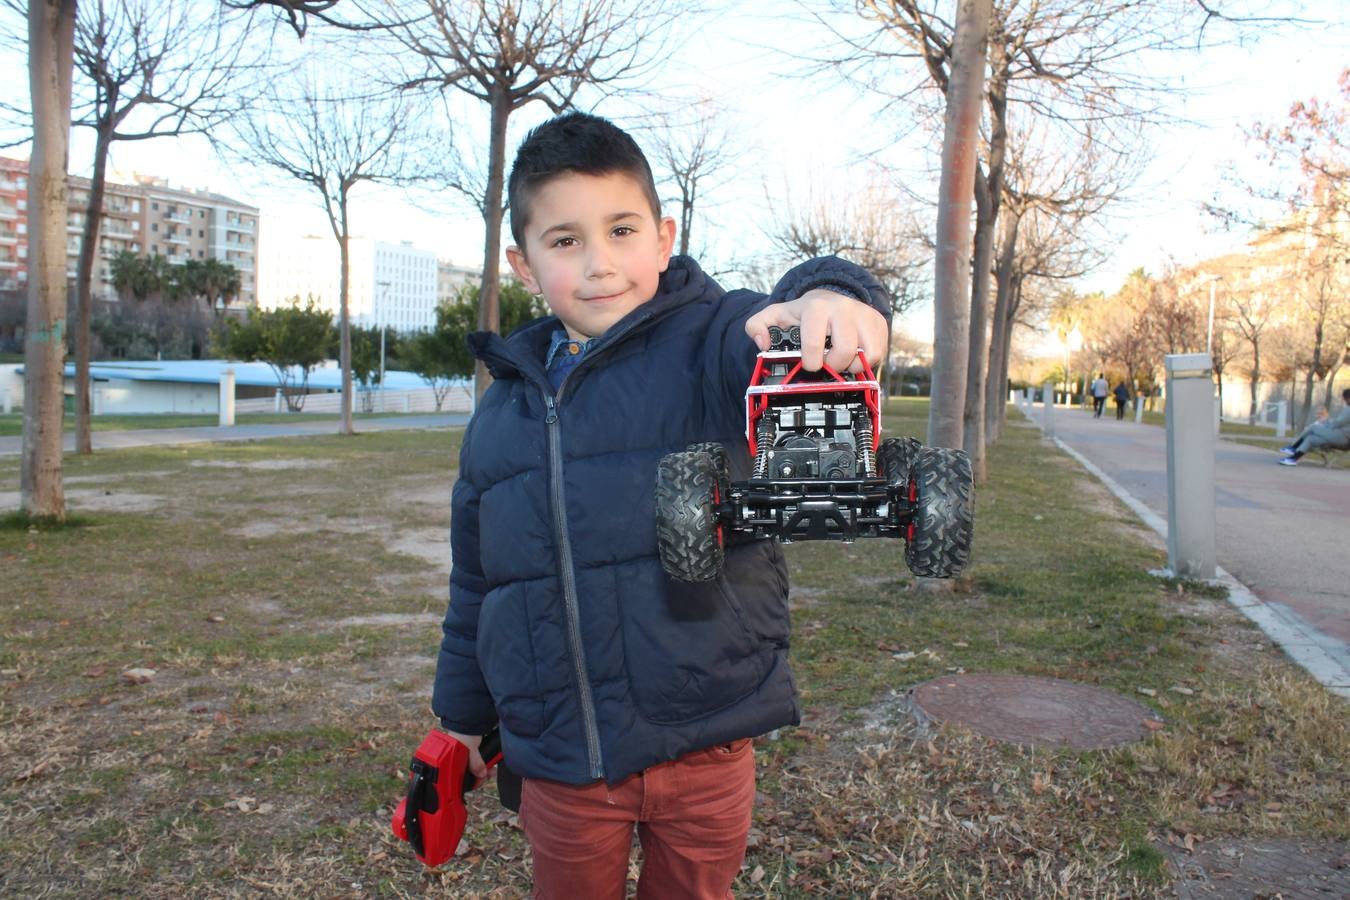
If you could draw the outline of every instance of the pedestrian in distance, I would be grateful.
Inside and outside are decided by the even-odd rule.
[[[469,337],[470,347],[495,376],[465,431],[452,501],[450,595],[431,704],[443,727],[471,749],[470,768],[483,778],[479,738],[498,725],[506,766],[523,778],[519,816],[533,856],[534,897],[570,899],[623,898],[634,830],[644,850],[638,897],[725,898],[743,861],[755,792],[753,738],[802,718],[787,658],[789,632],[787,571],[780,547],[771,540],[727,541],[723,574],[707,584],[671,581],[658,558],[654,489],[659,459],[692,443],[720,442],[729,448],[733,478],[749,471],[744,396],[759,351],[768,349],[770,327],[801,326],[803,369],[860,369],[859,349],[869,362],[879,360],[887,343],[889,299],[872,274],[840,258],[815,258],[785,273],[770,295],[722,288],[691,259],[672,255],[676,223],[662,213],[650,166],[633,139],[606,119],[570,112],[534,128],[519,147],[508,182],[512,269],[529,290],[542,296],[552,313],[503,337],[482,331]]]
[[[1101,418],[1109,391],[1109,384],[1105,378],[1103,373],[1099,373],[1098,377],[1093,381],[1090,388],[1094,404],[1094,418]]]
[[[1129,400],[1129,390],[1123,381],[1118,383],[1113,392],[1116,405],[1116,418],[1118,421],[1123,420]]]
[[[1312,423],[1288,446],[1281,448],[1281,452],[1285,457],[1278,462],[1285,466],[1296,466],[1298,462],[1307,452],[1331,449],[1350,450],[1350,387],[1342,392],[1343,406],[1335,416]]]

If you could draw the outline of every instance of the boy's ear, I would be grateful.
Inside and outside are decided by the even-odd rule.
[[[534,278],[524,251],[516,245],[511,245],[506,248],[506,254],[510,267],[531,294],[537,294],[542,293],[537,282]]]
[[[661,260],[661,266],[660,271],[666,271],[675,243],[677,228],[675,221],[672,217],[662,217],[658,224],[658,229],[660,238]]]

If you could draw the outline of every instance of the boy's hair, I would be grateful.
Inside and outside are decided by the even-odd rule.
[[[530,131],[518,149],[508,181],[508,200],[512,238],[519,247],[524,247],[523,230],[529,220],[531,201],[535,192],[553,178],[569,173],[597,176],[620,173],[630,176],[641,186],[650,203],[654,217],[659,221],[661,212],[652,172],[646,157],[631,136],[604,118],[579,112],[569,112],[545,122]]]

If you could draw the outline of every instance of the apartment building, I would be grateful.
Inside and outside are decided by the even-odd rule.
[[[259,209],[205,190],[189,191],[169,187],[166,180],[150,176],[135,176],[135,184],[106,183],[94,275],[94,295],[115,301],[110,261],[124,250],[142,256],[160,254],[176,265],[189,260],[214,258],[232,265],[240,272],[241,287],[238,296],[229,298],[230,307],[255,305]],[[0,287],[21,287],[27,281],[27,162],[0,157]],[[72,176],[69,180],[69,201],[66,234],[67,275],[74,279],[82,243],[91,184],[88,179]]]
[[[434,252],[414,247],[410,242],[386,243],[367,237],[352,237],[349,242],[349,312],[353,325],[367,327],[384,325],[402,333],[434,328],[438,285],[437,263]],[[276,308],[294,298],[314,297],[319,306],[337,317],[340,303],[339,287],[340,263],[337,241],[329,234],[270,239],[261,256],[259,307]]]
[[[478,269],[455,264],[448,260],[437,260],[437,295],[439,302],[452,301],[456,299],[460,290],[467,285],[476,285],[481,283],[482,272]]]
[[[26,162],[0,157],[0,290],[17,290],[27,284],[27,187],[28,167]]]

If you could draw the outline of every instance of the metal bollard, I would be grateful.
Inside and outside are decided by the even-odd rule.
[[[1043,432],[1045,437],[1050,438],[1055,437],[1054,416],[1055,394],[1051,382],[1046,382],[1042,387],[1043,411]]]
[[[1208,353],[1165,355],[1167,403],[1165,411],[1166,423],[1168,504],[1168,550],[1169,568],[1175,576],[1211,580],[1216,572],[1215,473],[1215,433],[1207,419],[1212,417],[1214,408],[1211,359]]]
[[[1136,424],[1141,424],[1144,410],[1144,397],[1141,395],[1137,395],[1135,401],[1135,415],[1134,420]]]
[[[0,408],[6,416],[11,414],[13,409],[12,404],[12,390],[6,387],[0,395]]]
[[[1276,437],[1283,438],[1287,436],[1289,429],[1288,406],[1287,401],[1278,401],[1276,404],[1276,416],[1277,420],[1276,431]]]
[[[226,368],[221,373],[219,388],[218,410],[219,414],[219,425],[223,427],[232,427],[235,423],[235,393],[236,377],[234,368]]]

